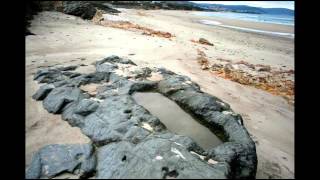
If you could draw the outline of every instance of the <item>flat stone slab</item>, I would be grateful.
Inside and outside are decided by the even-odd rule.
[[[67,172],[77,174],[81,177],[85,177],[89,175],[89,174],[93,172],[96,166],[96,158],[93,152],[94,152],[93,148],[91,144],[86,144],[80,145],[82,144],[62,145],[55,144],[53,145],[48,145],[39,150],[33,157],[32,163],[26,173],[26,178],[29,179],[48,178],[52,178],[62,173]]]
[[[49,68],[40,70],[36,73],[34,79],[41,83],[48,83],[38,90],[32,98],[43,101],[43,106],[48,112],[62,115],[62,119],[67,121],[72,126],[80,128],[83,134],[87,135],[92,141],[90,152],[84,159],[90,159],[96,157],[97,164],[92,162],[89,170],[82,167],[85,161],[79,161],[78,156],[64,149],[72,145],[49,145],[40,150],[35,156],[27,171],[27,178],[36,178],[43,177],[47,178],[58,177],[63,172],[74,174],[81,172],[83,177],[110,178],[232,178],[240,179],[245,178],[255,178],[257,166],[257,158],[255,145],[243,124],[241,116],[231,110],[229,105],[218,98],[201,91],[199,85],[193,82],[188,77],[176,74],[163,68],[156,68],[140,67],[130,60],[121,58],[117,56],[110,56],[95,63],[97,73],[83,74],[71,72],[79,66]],[[160,93],[178,104],[181,108],[195,117],[205,126],[215,133],[224,143],[205,151],[191,138],[170,132],[162,122],[134,100],[131,94],[144,91],[151,91]],[[88,85],[92,83],[97,84],[96,93],[87,92],[79,86]],[[42,159],[46,159],[45,164],[39,164]],[[64,161],[66,166],[58,166]],[[56,156],[60,158],[52,158]]]

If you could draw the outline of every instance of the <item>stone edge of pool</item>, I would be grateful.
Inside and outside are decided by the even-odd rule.
[[[26,178],[52,178],[64,173],[78,174],[81,178],[95,176],[99,178],[136,178],[140,177],[149,178],[238,178],[255,178],[257,166],[257,158],[255,144],[243,124],[241,116],[232,111],[228,104],[213,96],[201,91],[199,85],[193,82],[186,76],[179,75],[163,68],[155,68],[151,69],[147,67],[140,68],[130,60],[114,56],[110,56],[95,63],[96,72],[88,74],[73,72],[78,66],[54,67],[39,70],[33,78],[40,83],[44,83],[32,97],[36,100],[42,100],[44,108],[51,113],[62,115],[62,119],[67,121],[72,126],[80,128],[82,132],[91,139],[92,143],[83,145],[49,145],[42,148],[34,155],[33,159],[26,172]],[[159,119],[151,114],[144,108],[136,103],[131,95],[135,92],[156,91],[177,103],[180,107],[194,116],[223,140],[223,144],[205,151],[190,138],[169,132]],[[92,83],[103,83],[108,83],[98,88],[96,94],[91,94],[82,90],[81,86]],[[159,73],[162,78],[156,81],[148,80],[152,73]],[[127,69],[131,67],[135,70],[124,73],[119,73],[119,69]],[[127,167],[139,168],[131,171]],[[194,168],[194,166],[201,167],[201,170]],[[58,148],[56,152],[52,147]]]

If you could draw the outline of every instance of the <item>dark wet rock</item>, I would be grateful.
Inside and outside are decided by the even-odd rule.
[[[92,113],[98,108],[99,104],[100,103],[91,99],[86,95],[84,95],[83,98],[81,98],[78,100],[68,104],[61,110],[62,112],[62,119],[68,121],[69,125],[77,127],[82,128],[84,124],[85,117],[91,113]]]
[[[241,116],[232,111],[228,104],[215,97],[201,91],[199,85],[193,82],[188,77],[176,74],[163,68],[143,68],[135,67],[128,73],[118,73],[120,64],[135,65],[131,60],[121,58],[117,56],[111,56],[95,63],[97,73],[83,74],[63,70],[72,70],[72,68],[54,68],[39,70],[35,75],[35,81],[50,83],[40,88],[33,98],[43,99],[44,108],[53,113],[62,113],[62,119],[67,121],[72,126],[79,127],[84,134],[88,136],[99,149],[99,165],[97,169],[97,177],[104,178],[238,178],[254,178],[257,166],[257,156],[254,142],[245,128]],[[191,138],[173,133],[166,129],[159,119],[151,114],[143,107],[137,104],[131,95],[140,91],[156,91],[174,101],[183,109],[192,115],[204,125],[214,132],[225,143],[205,151]],[[101,83],[96,95],[89,95],[77,87],[91,83]],[[145,79],[153,72],[159,72],[164,78],[158,82],[149,81]],[[30,176],[35,177],[40,176],[38,171],[33,169]],[[40,161],[39,155],[34,155],[34,162]],[[29,168],[39,169],[39,165],[35,164]]]
[[[255,145],[245,128],[243,128],[241,116],[238,115],[231,111],[230,106],[218,99],[207,94],[198,92],[181,90],[173,94],[169,97],[201,120],[204,125],[205,125],[215,132],[219,137],[225,141],[236,142],[240,144],[244,153],[236,152],[237,156],[233,156],[232,154],[226,154],[233,161],[237,161],[237,164],[231,166],[235,174],[231,177],[240,178],[248,178],[246,177],[254,178],[256,171],[256,167],[257,161]],[[212,149],[221,148],[220,152],[229,151],[230,146],[219,146]],[[244,166],[249,166],[245,169]],[[230,161],[227,161],[228,164]]]
[[[63,12],[67,14],[78,16],[84,19],[92,19],[96,12],[97,11],[95,7],[89,3],[88,2],[70,1],[64,1],[63,4]]]
[[[196,157],[182,146],[174,142],[164,138],[153,137],[149,137],[138,144],[134,144],[124,141],[114,143],[101,147],[98,151],[97,157],[98,161],[97,172],[97,178],[149,178],[153,179],[160,178],[205,178],[226,178],[225,172],[216,169],[211,165],[204,161]]]
[[[207,40],[203,38],[200,38],[199,41],[199,43],[212,46],[214,45]]]
[[[200,154],[204,154],[205,153],[204,149],[199,146],[194,140],[189,137],[181,135],[174,134],[169,132],[164,132],[160,133],[154,134],[154,137],[162,138],[167,139],[173,142],[178,145],[183,146],[189,151],[193,151]]]
[[[77,101],[82,98],[83,98],[83,94],[81,92],[79,88],[63,86],[64,87],[59,87],[52,90],[44,100],[43,103],[44,108],[49,112],[55,114],[60,112],[63,107],[69,103],[76,101]]]
[[[35,35],[27,28],[29,28],[31,23],[29,22],[34,18],[32,17],[38,13],[38,12],[42,10],[41,5],[40,7],[40,2],[36,1],[29,1],[25,3],[25,9],[26,7],[25,12],[25,36],[30,35]]]
[[[95,73],[85,74],[70,78],[70,79],[65,82],[61,82],[62,84],[66,83],[66,82],[75,86],[78,87],[82,85],[84,85],[92,83],[100,83],[107,82],[109,78],[109,73],[101,72],[97,72]]]
[[[89,137],[95,142],[99,144],[105,144],[110,142],[119,141],[123,139],[124,137],[128,137],[129,129],[134,126],[142,126],[142,123],[148,123],[155,131],[159,131],[163,129],[163,126],[158,119],[151,115],[142,107],[136,104],[132,97],[128,95],[121,95],[117,96],[111,96],[103,101],[95,112],[89,115],[85,118],[84,125],[82,132]]]
[[[156,88],[157,84],[156,82],[148,81],[149,80],[141,81],[131,81],[126,79],[126,78],[112,74],[110,77],[110,82],[112,82],[112,83],[101,87],[98,89],[98,93],[96,97],[103,99],[104,99],[110,96],[120,95],[131,94],[138,91],[142,91],[153,90]]]
[[[72,66],[60,67],[56,68],[57,70],[62,71],[71,71],[76,69],[80,66],[74,65]]]
[[[65,67],[49,68],[39,70],[35,73],[34,78],[34,80],[36,80],[40,83],[53,83],[59,81],[61,81],[76,77],[80,75],[79,73],[69,72],[67,71],[72,70],[73,70],[77,68],[77,66],[69,66]]]
[[[185,76],[176,75],[172,75],[165,78],[165,79],[160,81],[158,85],[159,92],[167,96],[180,90],[187,90],[196,91],[194,92],[200,91],[200,87],[196,84],[192,82],[191,82],[190,78],[189,78]]]
[[[89,3],[91,4],[91,5],[101,10],[102,10],[107,13],[113,14],[117,14],[121,12],[121,11],[118,10],[113,8],[112,5],[107,3],[103,1],[93,1]]]
[[[97,97],[103,99],[104,99],[110,96],[121,95],[129,94],[131,91],[130,92],[131,86],[135,83],[132,81],[130,81],[125,78],[118,76],[111,75],[110,78],[110,82],[113,82],[110,84],[106,85],[99,88],[98,91]]]
[[[222,101],[215,97],[209,95],[209,94],[191,90],[189,89],[182,89],[170,95],[171,100],[172,99],[182,106],[186,109],[190,110],[192,112],[196,115],[200,116],[202,115],[206,115],[207,112],[220,111],[226,110],[230,107],[227,105],[224,106],[220,103],[222,103]]]
[[[152,72],[152,70],[151,69],[147,67],[144,67],[138,70],[134,71],[135,76],[133,77],[136,79],[140,79],[138,78],[144,79],[148,77],[150,77],[150,75]]]
[[[114,64],[108,63],[102,63],[104,64],[100,64],[96,66],[97,73],[98,72],[109,72],[113,71],[118,68],[118,66]]]
[[[93,112],[98,108],[99,104],[99,103],[93,100],[88,99],[85,99],[81,100],[79,104],[77,106],[75,110],[76,115],[77,114],[81,114],[79,115],[85,116]]]
[[[227,142],[219,146],[210,150],[208,150],[209,157],[212,158],[216,159],[217,161],[224,162],[229,165],[231,170],[233,170],[232,174],[232,178],[240,179],[247,178],[255,178],[256,170],[257,159],[254,144],[243,144],[232,142]],[[247,147],[250,146],[252,147]]]
[[[37,92],[32,96],[33,99],[38,100],[43,100],[51,91],[51,90],[55,88],[56,87],[52,84],[46,84],[42,86],[41,86]]]
[[[72,78],[77,77],[81,75],[80,73],[76,73],[67,71],[63,71],[65,72],[62,72],[62,74],[70,78]]]
[[[152,81],[147,81],[147,80],[145,81],[140,81],[136,82],[131,85],[129,90],[129,94],[132,94],[134,92],[143,91],[147,91],[156,89],[157,85],[157,83]]]
[[[129,59],[121,58],[119,56],[115,56],[114,55],[110,56],[101,60],[96,62],[96,66],[103,64],[106,62],[111,63],[115,63],[126,64],[137,65],[134,62]]]
[[[81,144],[61,145],[55,144],[53,145],[48,145],[40,149],[33,157],[33,159],[26,172],[26,179],[52,178],[64,172],[67,172],[75,174],[78,173],[80,177],[84,177],[94,171],[96,166],[96,159],[94,153],[93,155],[94,150],[91,144],[87,144],[79,145]]]
[[[60,80],[62,81],[57,81],[52,84],[57,88],[58,87],[60,87],[65,85],[69,85],[70,83],[70,81],[68,80]]]
[[[56,70],[47,68],[45,69],[41,69],[36,72],[34,76],[34,80],[38,80],[40,77],[45,76],[51,73],[55,73],[58,71]]]

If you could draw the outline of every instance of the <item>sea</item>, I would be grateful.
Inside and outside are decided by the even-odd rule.
[[[267,23],[274,24],[278,24],[290,26],[294,26],[294,16],[290,15],[284,15],[262,14],[241,13],[227,12],[193,12],[194,15],[206,17],[218,17],[232,19],[248,21],[257,22]],[[252,32],[268,34],[283,36],[294,38],[294,34],[290,33],[276,32],[270,31],[266,31],[255,29],[239,27],[235,26],[225,25],[220,22],[216,21],[207,20],[203,19],[205,20],[200,20],[200,23],[230,28],[236,29],[244,31],[248,31]]]

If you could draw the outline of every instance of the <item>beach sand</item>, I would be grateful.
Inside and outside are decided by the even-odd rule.
[[[52,65],[72,65],[85,64],[89,66],[82,66],[75,71],[90,72],[94,71],[92,63],[110,55],[116,55],[129,58],[139,65],[146,66],[164,67],[176,73],[188,76],[195,82],[199,84],[202,90],[217,97],[230,104],[233,110],[242,115],[246,127],[256,143],[258,158],[258,167],[257,178],[294,178],[294,106],[289,104],[283,97],[273,95],[265,91],[224,79],[202,70],[197,62],[197,48],[205,52],[209,60],[220,58],[235,61],[242,60],[251,63],[269,65],[273,67],[284,67],[288,69],[294,69],[294,39],[244,32],[226,28],[206,25],[198,23],[198,20],[204,19],[218,21],[228,25],[239,26],[264,30],[293,33],[293,26],[274,25],[217,18],[203,18],[193,15],[190,11],[156,10],[145,11],[139,10],[129,10],[121,9],[122,13],[118,15],[133,23],[156,30],[172,33],[176,37],[168,38],[147,36],[138,31],[133,31],[97,25],[90,21],[85,21],[77,17],[63,14],[58,12],[42,12],[34,17],[30,29],[36,36],[26,36],[26,166],[30,163],[32,154],[42,146],[54,143],[81,143],[86,142],[90,140],[80,132],[79,128],[69,126],[67,122],[61,120],[60,115],[54,115],[47,113],[40,102],[34,101],[31,97],[40,86],[33,79],[33,74],[41,67]],[[210,46],[194,43],[189,40],[203,38],[212,42],[215,46]]]

